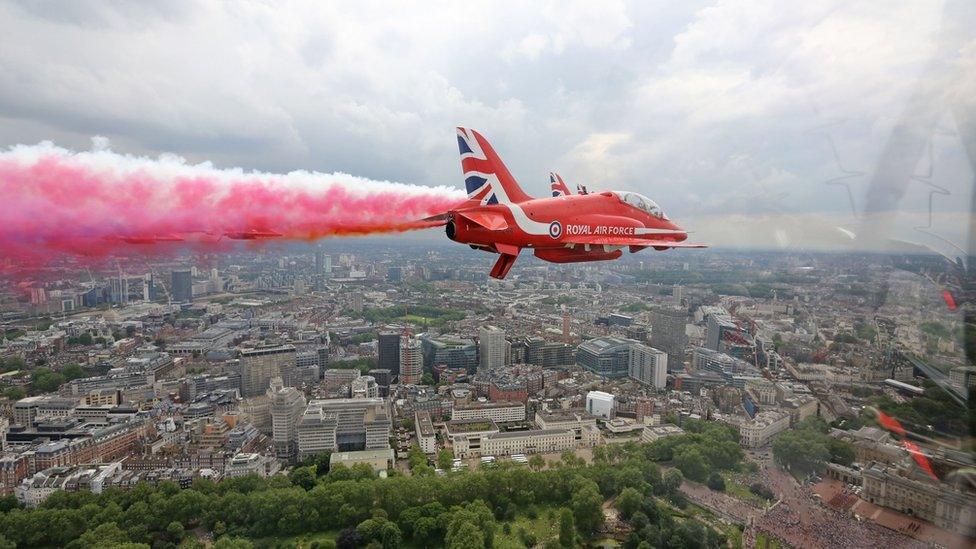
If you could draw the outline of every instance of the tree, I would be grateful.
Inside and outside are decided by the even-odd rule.
[[[434,379],[431,373],[429,372],[425,372],[422,376],[421,381],[421,385],[434,385]]]
[[[380,532],[380,540],[382,543],[384,549],[397,549],[400,545],[402,541],[402,535],[400,530],[396,524],[387,520],[383,525]]]
[[[835,463],[845,466],[850,466],[856,458],[852,445],[844,441],[832,437],[827,440],[827,448],[830,455],[830,460]]]
[[[670,469],[664,474],[662,482],[664,494],[668,495],[672,494],[678,490],[683,482],[684,478],[680,470],[674,469]]]
[[[361,545],[362,539],[356,528],[346,528],[339,533],[336,542],[337,549],[355,549]]]
[[[574,546],[575,538],[575,527],[574,516],[572,510],[564,507],[560,511],[560,519],[559,542],[562,547],[570,548]]]
[[[289,480],[294,485],[302,488],[307,491],[315,487],[316,483],[316,476],[314,466],[307,466],[303,467],[298,467],[292,470],[289,474]]]
[[[707,481],[707,485],[711,490],[716,491],[725,491],[725,481],[722,475],[717,472],[712,472],[708,477]]]
[[[701,453],[697,448],[691,447],[682,447],[674,451],[674,463],[686,478],[700,482],[705,480],[709,472],[709,468]]]
[[[183,524],[177,521],[173,521],[168,524],[166,530],[166,534],[170,541],[177,543],[182,540],[185,534],[185,530]]]
[[[437,459],[438,468],[444,470],[450,470],[453,464],[453,454],[448,449],[442,449],[438,452]]]
[[[436,519],[432,517],[422,517],[413,522],[413,538],[417,545],[424,546],[431,544],[436,538],[438,534],[438,524]]]
[[[0,497],[0,514],[6,513],[14,509],[17,509],[21,507],[19,502],[13,494],[5,496]]]
[[[47,393],[55,391],[64,383],[65,379],[61,374],[53,372],[46,368],[38,368],[31,373],[31,381],[30,386],[31,392],[35,394],[42,393]]]
[[[545,461],[543,457],[539,454],[534,454],[529,458],[528,463],[529,467],[534,471],[541,471],[545,466]]]
[[[776,436],[772,445],[773,457],[777,462],[793,472],[804,474],[821,471],[830,457],[830,453],[827,446],[827,437],[814,428],[800,428],[785,431]]]
[[[759,482],[755,482],[749,486],[749,490],[754,494],[769,500],[775,499],[775,495],[772,490]]]
[[[598,490],[596,484],[591,482],[575,492],[572,498],[572,507],[577,527],[581,533],[588,536],[597,530],[604,520],[602,508],[603,499]]]
[[[100,525],[93,529],[86,532],[76,540],[80,547],[109,547],[129,542],[128,538],[115,522],[108,522]]]
[[[402,536],[400,528],[394,523],[384,518],[372,518],[364,521],[359,524],[356,529],[360,537],[360,543],[376,541],[380,543],[384,549],[396,549],[402,543]]]
[[[5,390],[3,394],[7,399],[12,400],[19,400],[26,397],[26,393],[23,388],[19,387],[10,387]]]
[[[629,520],[633,514],[640,508],[642,501],[642,497],[639,491],[633,488],[628,487],[623,490],[617,498],[615,504],[621,515],[624,520]]]
[[[87,377],[89,375],[79,364],[71,363],[62,368],[60,372],[64,377],[66,381]]]
[[[484,536],[480,529],[473,523],[466,521],[462,521],[454,530],[453,532],[449,532],[445,539],[447,549],[484,549],[485,545],[484,540]]]
[[[409,466],[412,469],[420,465],[427,465],[427,458],[425,453],[420,449],[419,445],[413,444],[409,450],[407,457]]]
[[[306,457],[300,464],[303,467],[314,467],[315,473],[319,477],[326,475],[329,471],[331,452],[329,451],[326,451],[314,454]]]

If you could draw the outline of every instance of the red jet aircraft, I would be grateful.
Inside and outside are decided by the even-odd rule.
[[[669,220],[657,203],[640,194],[627,191],[587,192],[580,186],[581,194],[572,195],[559,176],[551,173],[553,198],[532,198],[523,191],[486,139],[473,129],[457,128],[457,136],[468,199],[447,212],[426,219],[445,223],[448,239],[500,255],[489,274],[495,278],[504,279],[521,251],[529,247],[539,259],[556,263],[612,260],[620,257],[625,246],[632,253],[651,247],[657,250],[672,248],[702,248],[706,245],[685,243],[688,233]]]

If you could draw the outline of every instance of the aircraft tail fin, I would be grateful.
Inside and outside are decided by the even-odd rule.
[[[559,174],[550,171],[550,186],[552,197],[567,196],[572,194],[568,187]]]
[[[475,130],[457,127],[457,137],[463,173],[469,200],[477,200],[484,205],[500,203],[519,203],[532,199],[521,188],[487,140]]]

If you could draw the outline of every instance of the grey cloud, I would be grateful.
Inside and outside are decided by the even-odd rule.
[[[818,214],[837,222],[853,218],[845,188],[823,184],[851,169],[866,174],[849,180],[858,211],[864,209],[865,193],[886,141],[939,39],[954,41],[963,60],[974,55],[972,35],[940,27],[944,11],[957,22],[971,16],[974,4],[958,0],[905,3],[829,1],[785,9],[777,2],[702,0],[688,3],[658,2],[607,3],[600,12],[582,4],[463,3],[426,11],[386,4],[333,5],[316,2],[254,3],[19,3],[0,6],[0,116],[17,121],[18,132],[0,131],[0,146],[17,143],[21,134],[84,142],[96,132],[140,153],[176,152],[190,158],[268,170],[317,169],[426,184],[461,184],[452,127],[465,124],[483,130],[530,193],[546,194],[548,170],[593,187],[635,189],[656,198],[676,219],[734,219],[728,216]],[[973,178],[957,131],[951,128],[934,138],[934,181],[962,197]],[[928,190],[911,185],[897,208],[914,214],[926,210]],[[938,212],[957,210],[964,201],[954,199],[934,203]],[[839,166],[829,145],[832,139],[842,160]]]

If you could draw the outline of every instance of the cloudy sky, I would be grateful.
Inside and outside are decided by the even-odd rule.
[[[107,137],[117,152],[153,155],[174,152],[190,160],[269,171],[315,170],[420,184],[462,186],[453,127],[463,124],[483,131],[530,194],[546,194],[549,170],[597,189],[633,189],[653,197],[677,221],[717,245],[834,247],[848,237],[835,227],[858,232],[860,215],[874,203],[899,212],[899,235],[933,246],[963,242],[973,177],[965,146],[973,147],[976,86],[976,3],[964,0],[778,2],[754,0],[599,2],[359,2],[336,6],[323,2],[123,2],[74,0],[69,2],[0,1],[0,146],[49,140],[69,148],[88,149],[94,135]],[[952,194],[933,194],[933,236],[910,229],[928,224],[929,194],[938,187]]]

